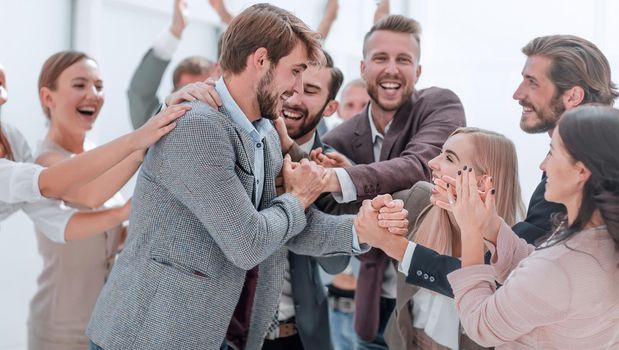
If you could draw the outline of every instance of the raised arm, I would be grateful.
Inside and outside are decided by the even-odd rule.
[[[344,169],[350,178],[356,190],[357,200],[372,198],[382,193],[391,193],[410,188],[419,181],[426,180],[430,177],[430,170],[427,165],[429,160],[439,154],[443,143],[455,129],[465,125],[464,109],[458,97],[452,92],[448,90],[442,90],[425,96],[424,101],[427,105],[420,116],[421,124],[417,132],[413,135],[403,151],[398,156],[391,159],[369,164],[358,164]],[[328,192],[337,193],[342,191],[338,177],[333,169],[329,174],[328,183],[325,190]],[[347,142],[347,140],[335,140],[327,135],[325,142],[338,150],[338,142]]]
[[[187,24],[186,10],[187,6],[185,0],[174,0],[174,6],[171,25],[160,34],[153,45],[144,56],[133,75],[127,92],[130,116],[133,127],[136,129],[145,124],[148,119],[152,117],[157,110],[160,104],[157,94],[163,75],[171,60],[172,56],[178,45]]]
[[[331,29],[333,23],[336,19],[338,13],[339,5],[337,0],[327,0],[324,15],[318,27],[317,31],[321,36],[324,41],[327,37]]]
[[[164,135],[171,131],[176,125],[175,121],[189,110],[190,106],[172,106],[159,113],[139,129],[92,150],[83,153],[72,158],[61,161],[42,171],[39,177],[39,187],[42,195],[49,198],[62,198],[68,193],[76,190],[97,178],[125,159],[133,152],[144,150],[157,141]]]

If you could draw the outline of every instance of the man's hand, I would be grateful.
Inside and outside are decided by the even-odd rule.
[[[306,159],[302,159],[299,163],[292,162],[290,156],[286,154],[284,161],[282,170],[284,179],[284,184],[285,192],[289,192],[296,196],[302,203],[304,208],[308,208],[318,197],[323,191],[325,187],[327,174],[324,168]]]
[[[179,39],[182,37],[182,34],[187,24],[187,5],[186,0],[174,0],[174,6],[172,22],[170,29],[170,31],[173,35]]]
[[[409,212],[404,207],[404,202],[398,199],[394,200],[390,194],[386,194],[380,195],[371,200],[371,204],[374,209],[378,211],[378,225],[383,228],[386,228],[390,233],[399,235],[406,236],[408,232],[408,226],[409,222],[407,218]]]
[[[284,153],[287,153],[295,142],[289,135],[286,127],[285,122],[281,116],[273,120],[273,124],[278,134],[280,141],[281,147]]]
[[[343,155],[339,153],[334,151],[323,153],[323,149],[319,147],[315,149],[310,152],[310,159],[316,162],[317,164],[327,168],[333,168],[337,167],[342,168],[351,167],[352,163]]]
[[[371,200],[364,200],[361,208],[354,221],[355,229],[361,244],[365,243],[382,250],[391,257],[399,261],[403,259],[407,244],[407,239],[399,235],[395,235],[391,233],[385,228],[379,225],[379,211],[373,207]],[[408,225],[406,220],[406,226]]]
[[[165,98],[165,102],[166,106],[169,106],[181,103],[187,101],[193,101],[198,100],[208,104],[214,109],[218,109],[223,104],[219,95],[214,87],[214,82],[210,79],[204,82],[197,82],[189,84],[174,92]]]

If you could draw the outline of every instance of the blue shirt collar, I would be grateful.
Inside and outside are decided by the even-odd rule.
[[[233,122],[249,133],[255,142],[260,142],[273,127],[267,119],[261,118],[252,123],[249,120],[232,97],[222,77],[215,83],[215,89],[219,95],[225,108]]]

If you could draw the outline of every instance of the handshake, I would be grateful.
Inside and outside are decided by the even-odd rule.
[[[407,218],[408,212],[404,207],[403,201],[398,199],[394,199],[388,194],[378,196],[371,200],[364,200],[361,208],[354,221],[354,227],[358,237],[360,244],[367,244],[373,247],[380,249],[392,258],[401,262],[407,245],[408,222]]]

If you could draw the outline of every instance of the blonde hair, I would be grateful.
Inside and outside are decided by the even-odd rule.
[[[518,162],[515,147],[512,141],[503,135],[498,133],[482,129],[470,127],[463,127],[455,130],[449,137],[460,134],[468,135],[475,154],[471,165],[478,174],[492,176],[493,186],[496,190],[497,196],[496,208],[498,213],[509,226],[513,225],[524,217],[525,207],[522,198],[518,175]],[[453,230],[458,228],[451,224],[447,211],[435,208],[440,211],[437,218],[436,226],[430,229],[421,229],[427,213],[431,210],[432,206],[428,206],[418,218],[425,217],[415,225],[420,228],[413,238],[414,242],[435,250],[442,254],[451,254]]]

